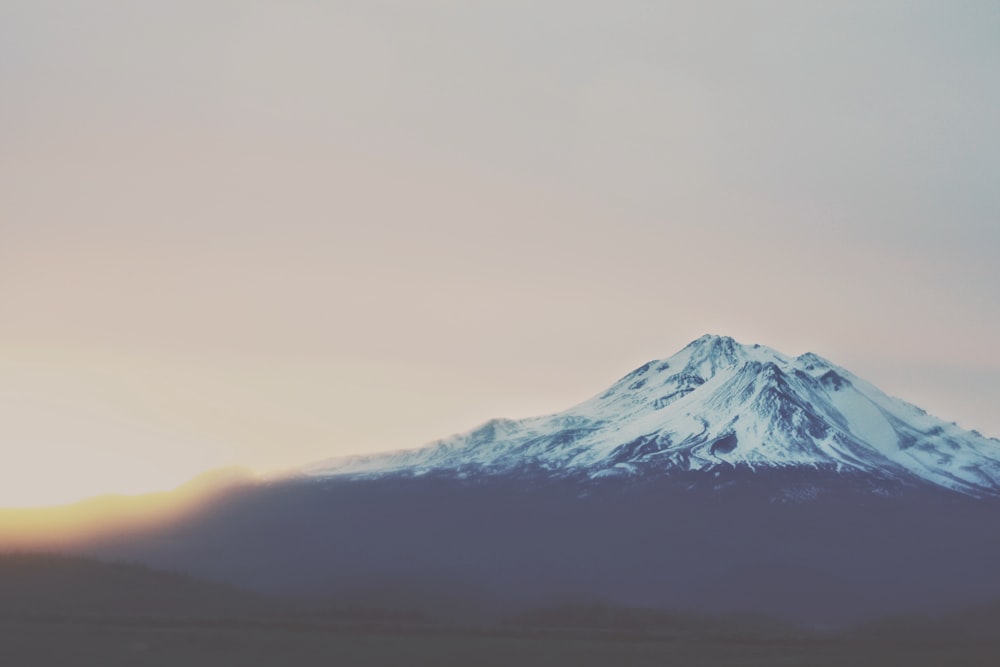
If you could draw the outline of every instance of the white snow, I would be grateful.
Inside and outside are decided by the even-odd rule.
[[[583,472],[592,477],[631,475],[640,471],[709,470],[723,466],[828,468],[841,471],[858,470],[903,478],[912,476],[970,494],[1000,493],[1000,443],[942,421],[905,402],[889,396],[849,372],[810,352],[795,358],[761,345],[741,345],[729,337],[703,336],[669,358],[646,363],[602,393],[561,413],[521,420],[493,420],[468,433],[452,436],[418,449],[369,456],[332,459],[304,468],[302,473],[314,476],[374,476],[402,472],[505,473],[529,465],[553,475]]]

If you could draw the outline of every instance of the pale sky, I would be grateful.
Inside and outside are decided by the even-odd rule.
[[[726,334],[794,354],[812,350],[949,421],[1000,437],[1000,4],[991,1],[727,2],[365,1],[339,2],[0,0],[0,452],[0,506],[56,503],[104,492],[137,492],[171,487],[202,470],[237,463],[263,472],[347,453],[414,447],[497,416],[523,417],[562,409],[591,396],[646,360],[668,356],[704,332]]]

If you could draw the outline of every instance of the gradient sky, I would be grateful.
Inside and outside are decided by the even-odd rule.
[[[561,409],[589,397],[646,360],[667,356],[706,331],[797,353],[812,350],[948,420],[1000,437],[1000,4],[992,1],[720,2],[379,1],[337,2],[0,0],[0,452],[0,506],[58,503],[102,492],[136,492],[170,487],[205,469],[234,463],[269,471],[345,453],[416,446],[496,416],[520,417]]]

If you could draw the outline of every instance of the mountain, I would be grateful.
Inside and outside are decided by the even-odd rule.
[[[549,416],[519,420],[495,419],[470,432],[441,440],[421,449],[381,455],[335,459],[306,467],[304,473],[315,476],[374,476],[400,474],[448,473],[464,477],[518,473],[593,479],[604,477],[668,476],[676,472],[802,468],[869,475],[884,492],[896,484],[928,483],[971,495],[1000,494],[1000,443],[931,416],[921,409],[886,394],[842,368],[810,352],[793,358],[761,345],[742,345],[728,337],[705,335],[668,359],[646,363],[594,398],[568,410]]]
[[[892,613],[943,613],[1000,599],[1000,493],[1000,443],[925,414],[812,353],[793,358],[760,345],[740,345],[729,338],[707,335],[666,360],[647,363],[599,395],[562,413],[524,420],[499,420],[415,450],[321,462],[288,477],[239,486],[206,501],[194,512],[165,524],[122,529],[74,547],[79,554],[136,561],[266,593],[324,597],[462,618],[581,600],[702,613],[768,614],[788,621],[844,625]]]

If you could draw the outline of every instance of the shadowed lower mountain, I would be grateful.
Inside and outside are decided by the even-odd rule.
[[[106,557],[134,559],[265,592],[299,595],[380,596],[393,600],[392,591],[419,591],[422,603],[440,591],[442,606],[511,609],[556,596],[588,596],[617,603],[709,612],[754,612],[823,624],[847,623],[906,611],[940,612],[1000,597],[996,565],[1000,558],[999,503],[935,489],[915,489],[897,496],[872,495],[861,479],[808,476],[809,485],[821,482],[825,492],[807,502],[776,502],[772,490],[806,482],[794,471],[770,475],[735,470],[726,475],[624,484],[619,480],[586,483],[495,479],[477,482],[439,478],[297,481],[245,490],[204,509],[198,516],[168,529],[126,535],[89,546],[90,553]]]

